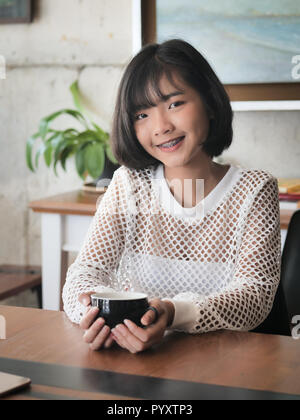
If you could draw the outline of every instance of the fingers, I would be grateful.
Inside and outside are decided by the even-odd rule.
[[[79,297],[78,299],[80,303],[82,303],[85,307],[86,305],[86,307],[90,305],[91,301],[91,297],[90,296],[94,293],[96,292],[89,292],[87,293],[82,293]]]
[[[106,325],[104,325],[101,330],[96,336],[90,345],[90,347],[92,350],[96,350],[100,349],[107,340],[110,334],[110,328]]]
[[[130,333],[129,334],[127,329],[124,325],[120,324],[119,323],[112,331],[113,336],[114,336],[116,341],[119,345],[125,349],[129,350],[132,353],[136,353],[143,350],[144,343],[142,342]]]
[[[97,315],[99,311],[100,310],[96,307],[91,307],[88,311],[83,317],[80,322],[80,328],[86,330],[91,326]]]
[[[97,350],[102,347],[107,348],[111,347],[114,342],[114,338],[111,334],[110,328],[105,324],[105,320],[102,318],[95,319],[99,312],[99,309],[96,307],[90,307],[85,315],[82,319],[80,323],[80,328],[86,330],[83,336],[83,340],[90,345],[91,350]],[[91,303],[90,295],[95,292],[88,292],[80,295],[78,299],[84,306],[89,307]]]
[[[143,316],[141,319],[141,323],[146,326],[150,325],[156,322],[158,318],[154,310],[148,310]]]
[[[112,333],[115,337],[118,344],[122,347],[128,349],[132,353],[136,353],[145,350],[152,345],[153,341],[158,333],[153,328],[153,331],[145,330],[137,326],[136,324],[129,320],[124,320],[124,324],[118,324],[112,331]]]
[[[101,330],[105,323],[103,318],[98,318],[92,325],[89,329],[86,330],[83,336],[83,338],[86,343],[92,343]]]
[[[158,299],[155,299],[148,303],[157,310],[158,318],[156,319],[157,316],[154,310],[148,310],[141,319],[142,324],[150,327],[146,328],[140,328],[133,322],[127,319],[124,320],[124,324],[117,325],[112,331],[112,333],[115,337],[116,342],[122,347],[129,350],[132,353],[136,353],[145,350],[157,342],[161,341],[163,337],[167,324],[167,312],[165,308],[165,304]]]
[[[149,302],[149,305],[157,310],[157,315],[153,309],[148,310],[143,316],[141,319],[141,323],[146,326],[150,325],[156,322],[159,318],[163,311],[161,307],[160,303],[161,302],[157,299],[154,300]]]
[[[106,348],[106,349],[111,347],[115,342],[115,341],[112,334],[110,334],[108,338],[106,340],[104,344],[104,348]]]
[[[136,353],[147,349],[154,343],[161,340],[166,327],[165,319],[167,314],[163,304],[159,299],[155,299],[148,303],[157,310],[157,314],[152,310],[148,310],[141,319],[141,323],[145,326],[149,326],[149,328],[140,328],[133,322],[129,320],[124,320],[124,324],[119,324],[111,331],[109,327],[105,325],[105,321],[102,317],[95,320],[100,310],[96,307],[90,307],[87,312],[83,317],[80,323],[80,328],[85,330],[83,338],[85,342],[89,344],[92,350],[96,350],[102,347],[107,348],[111,347],[115,341],[123,348],[128,350],[132,353]],[[88,308],[91,303],[90,295],[95,292],[82,293],[79,297],[79,301]]]
[[[101,348],[104,344],[106,344],[106,348],[110,346],[111,342],[109,341],[110,329],[106,324],[105,326],[105,320],[102,318],[98,318],[92,325],[85,333],[83,337],[84,341],[89,344],[91,349],[93,350],[97,350]]]
[[[148,331],[142,328],[138,327],[135,323],[130,320],[126,320],[128,319],[124,320],[124,323],[132,335],[136,337],[139,340],[143,342],[144,342],[148,341],[149,337],[149,335]],[[124,326],[120,325],[121,326],[118,326],[123,332],[127,330],[126,329]]]

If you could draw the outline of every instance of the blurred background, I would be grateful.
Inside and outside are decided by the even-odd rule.
[[[41,216],[27,207],[31,201],[81,188],[83,181],[78,175],[74,159],[66,159],[66,171],[57,164],[57,177],[41,158],[36,173],[31,172],[26,163],[26,140],[35,133],[42,118],[64,108],[74,108],[74,100],[68,88],[77,80],[82,100],[100,128],[109,134],[117,89],[123,70],[130,59],[144,44],[176,37],[188,40],[202,52],[214,68],[230,94],[234,111],[234,139],[231,148],[222,155],[220,161],[233,163],[252,168],[259,168],[269,171],[276,177],[300,178],[300,92],[299,87],[300,71],[297,66],[300,61],[300,1],[226,1],[215,1],[208,5],[204,1],[132,0],[36,0],[22,3],[11,0],[0,0],[0,241],[0,264],[41,265]],[[37,306],[36,296],[30,290],[0,302],[26,306]],[[64,114],[56,123],[57,129],[79,125]],[[71,253],[69,263],[76,257]]]

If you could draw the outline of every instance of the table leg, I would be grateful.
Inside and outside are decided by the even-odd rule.
[[[52,310],[60,310],[61,304],[61,278],[65,270],[66,258],[62,251],[63,237],[63,226],[64,220],[63,215],[57,214],[43,213],[42,216],[42,291],[43,309]]]
[[[62,290],[65,283],[67,271],[68,269],[68,257],[69,253],[66,251],[62,251],[61,256],[61,269],[60,294],[60,309],[62,312],[63,308],[62,295]]]

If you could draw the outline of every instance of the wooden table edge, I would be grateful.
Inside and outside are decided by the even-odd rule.
[[[59,208],[55,205],[51,206],[44,206],[38,202],[33,202],[29,204],[29,208],[33,210],[36,213],[43,213],[58,214],[71,215],[75,215],[94,216],[96,210],[95,206],[91,206],[90,208],[87,208],[85,204],[82,208],[77,208],[75,209],[71,207],[66,206],[63,208]]]
[[[94,216],[97,206],[98,201],[104,194],[99,194],[88,193],[81,190],[74,190],[67,193],[63,193],[43,199],[33,201],[28,204],[28,207],[37,213],[47,213],[67,215],[73,215]],[[280,209],[280,228],[284,230],[288,229],[289,222],[293,214],[296,210]],[[74,194],[74,196],[82,193],[85,197],[87,202],[80,202],[67,198],[64,202],[62,198],[65,195]]]

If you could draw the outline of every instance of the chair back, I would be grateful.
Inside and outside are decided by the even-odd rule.
[[[284,294],[282,281],[280,281],[275,297],[272,309],[270,313],[266,319],[259,326],[255,328],[252,332],[267,334],[274,334],[278,335],[291,336],[291,332],[289,319],[286,302]]]
[[[289,224],[281,261],[281,277],[279,286],[275,298],[272,310],[267,318],[260,326],[253,330],[253,332],[259,332],[268,334],[291,335],[291,325],[293,316],[300,315],[300,210],[294,213]]]
[[[284,294],[286,299],[289,321],[292,322],[292,318],[296,315],[300,315],[300,209],[294,213],[289,224],[287,235],[282,255],[281,276]]]

